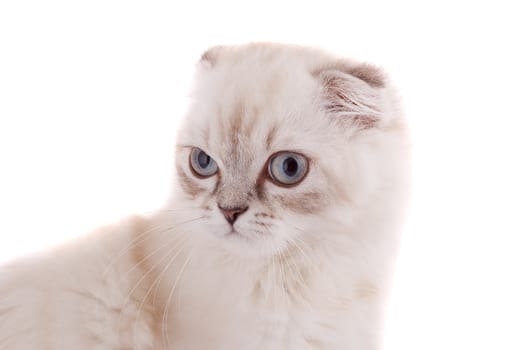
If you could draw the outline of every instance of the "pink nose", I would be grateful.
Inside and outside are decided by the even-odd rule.
[[[243,213],[247,211],[248,207],[249,206],[244,207],[226,208],[224,208],[219,205],[219,207],[221,210],[225,218],[229,223],[233,225],[233,224],[239,216]]]

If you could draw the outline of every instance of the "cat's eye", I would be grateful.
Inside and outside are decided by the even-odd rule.
[[[273,181],[278,185],[291,186],[299,183],[306,175],[308,171],[308,163],[307,158],[297,153],[289,152],[279,152],[272,156],[268,164],[268,173]]]
[[[217,173],[218,169],[217,163],[205,152],[198,148],[192,148],[190,155],[190,166],[194,174],[199,177],[209,177]]]

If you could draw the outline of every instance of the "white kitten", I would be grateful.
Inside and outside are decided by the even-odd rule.
[[[405,206],[408,160],[405,128],[392,91],[382,73],[373,66],[335,58],[313,49],[269,44],[252,44],[238,47],[217,47],[206,52],[199,63],[193,102],[177,140],[177,172],[174,193],[167,209],[149,218],[133,218],[80,239],[44,255],[3,267],[0,276],[0,349],[181,349],[186,350],[279,349],[379,349],[382,313],[391,268],[397,248],[400,217]]]

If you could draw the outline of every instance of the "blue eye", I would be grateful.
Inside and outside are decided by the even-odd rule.
[[[200,177],[208,177],[214,175],[218,171],[218,167],[215,161],[205,152],[198,148],[193,148],[190,155],[190,164],[191,168],[196,175]]]
[[[306,158],[300,154],[289,152],[279,152],[270,158],[268,166],[268,172],[270,176],[277,184],[285,186],[291,186],[300,182],[306,175],[308,171],[308,162]]]

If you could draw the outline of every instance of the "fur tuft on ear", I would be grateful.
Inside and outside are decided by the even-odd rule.
[[[347,121],[348,120],[360,128],[367,129],[374,127],[378,124],[382,116],[381,107],[381,89],[385,84],[382,72],[378,69],[369,65],[351,65],[347,64],[343,65],[339,64],[337,67],[326,69],[319,72],[319,77],[321,81],[323,89],[323,106],[328,113],[339,120]]]
[[[350,63],[345,60],[340,60],[335,67],[338,70],[351,75],[360,79],[367,83],[372,87],[377,88],[381,88],[385,87],[386,83],[386,78],[383,70],[373,65],[365,63],[358,64],[354,64]]]

